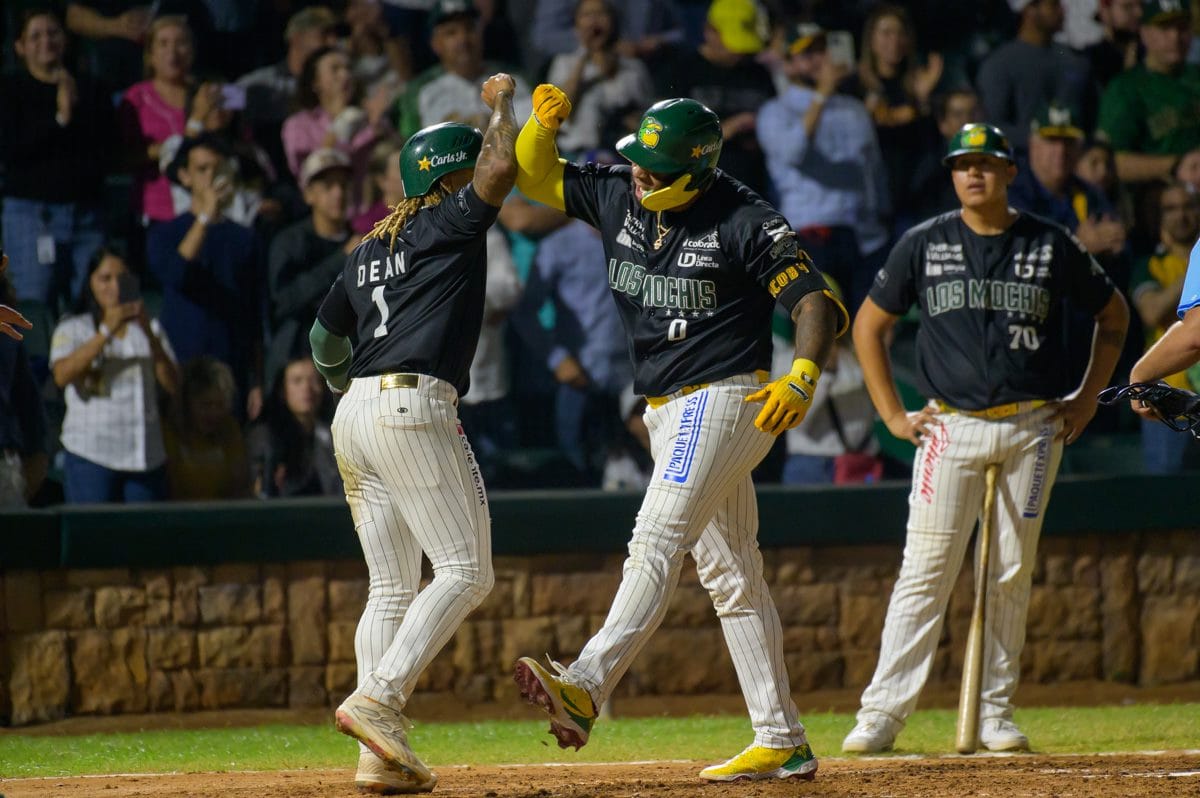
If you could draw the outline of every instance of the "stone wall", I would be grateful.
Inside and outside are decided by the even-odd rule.
[[[359,562],[303,563],[161,569],[0,571],[0,721],[20,725],[72,715],[256,707],[306,707],[336,705],[355,685],[354,633],[366,593],[365,567]],[[1102,679],[1148,685],[1200,679],[1200,535],[1176,533],[1043,540],[1034,581],[1022,678],[1036,682]],[[473,703],[515,698],[510,665],[520,655],[572,657],[603,620],[619,579],[621,555],[498,557],[495,589],[423,675],[418,691],[451,691]],[[864,686],[875,664],[883,618],[900,557],[899,546],[847,546],[764,551],[767,574],[783,620],[786,657],[794,690]],[[617,695],[737,692],[737,683],[711,606],[689,561],[665,621],[623,680]],[[972,598],[969,568],[956,585],[930,682],[958,681]]]

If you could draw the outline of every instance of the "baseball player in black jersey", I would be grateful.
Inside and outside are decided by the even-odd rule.
[[[437,779],[408,746],[403,709],[422,671],[493,586],[489,510],[483,482],[457,415],[458,397],[465,393],[482,320],[486,275],[485,237],[514,181],[516,127],[512,109],[513,78],[502,74],[487,79],[481,97],[494,110],[486,134],[464,124],[446,123],[422,129],[407,141],[399,156],[405,198],[356,247],[320,308],[311,336],[315,362],[334,388],[345,391],[333,423],[334,446],[348,502],[369,569],[369,597],[355,636],[359,685],[336,711],[336,727],[363,743],[356,780],[361,789],[381,793],[430,791]],[[418,593],[422,552],[431,560],[434,579]]]
[[[514,674],[524,699],[547,710],[560,747],[585,745],[597,712],[663,617],[687,552],[695,558],[700,579],[712,596],[749,710],[755,734],[753,744],[728,761],[702,770],[701,777],[712,780],[814,777],[817,765],[790,695],[779,617],[765,581],[757,541],[757,511],[751,473],[780,433],[802,420],[836,334],[844,330],[848,318],[780,214],[741,183],[715,168],[722,144],[720,121],[710,109],[688,98],[654,104],[643,116],[638,133],[620,140],[617,148],[632,166],[575,165],[558,159],[554,132],[570,110],[560,89],[544,84],[534,91],[534,113],[517,139],[518,187],[527,195],[588,222],[601,231],[607,259],[607,278],[626,329],[635,369],[635,391],[646,396],[654,471],[634,528],[621,583],[605,623],[571,666],[552,673],[530,658],[519,659]],[[771,347],[770,315],[779,301],[797,322],[792,372],[768,384]],[[597,279],[605,279],[604,265],[597,263]]]
[[[1128,320],[1127,304],[1097,263],[1063,227],[1007,206],[1007,188],[1017,172],[1009,145],[999,129],[970,123],[952,139],[946,160],[962,208],[929,220],[909,230],[892,251],[854,323],[854,339],[872,401],[892,434],[917,444],[903,561],[887,612],[877,669],[863,696],[857,724],[843,742],[844,751],[871,752],[889,749],[914,706],[931,667],[947,602],[958,575],[985,490],[985,471],[995,468],[995,513],[987,589],[979,738],[989,750],[1026,750],[1029,742],[1012,721],[1011,697],[1016,687],[1037,542],[1064,445],[1076,439],[1096,412],[1096,394],[1107,384],[1120,353]],[[893,381],[885,342],[893,325],[915,302],[920,312],[917,352],[918,387],[930,401],[920,412],[905,412]],[[1094,316],[1096,323],[1090,360],[1081,385],[1070,385],[1062,334],[1065,299]]]

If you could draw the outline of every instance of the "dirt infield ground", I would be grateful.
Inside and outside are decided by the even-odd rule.
[[[1097,757],[993,756],[935,759],[825,759],[816,780],[724,785],[707,785],[694,778],[702,763],[659,763],[556,767],[535,766],[440,769],[436,796],[495,798],[762,798],[805,796],[828,798],[859,798],[925,796],[1000,796],[1007,798],[1050,795],[1059,798],[1171,796],[1200,796],[1200,754],[1114,755]],[[7,781],[3,785],[7,798],[168,798],[349,798],[357,795],[350,770],[189,774],[157,776],[125,776]]]
[[[1091,756],[1063,755],[987,755],[925,759],[902,757],[850,758],[823,756],[816,780],[710,786],[696,779],[696,772],[708,762],[665,762],[598,765],[451,767],[434,768],[441,781],[432,795],[480,798],[770,798],[820,796],[824,798],[957,798],[1019,798],[1049,796],[1056,798],[1102,798],[1160,796],[1200,798],[1200,751]],[[347,769],[0,780],[1,798],[346,798],[359,795],[353,786],[353,770]],[[0,729],[0,745],[5,735],[73,735],[155,728],[205,728],[285,722],[329,722],[328,710],[294,711],[283,710],[75,718],[21,729]],[[1022,686],[1018,694],[1019,706],[1080,706],[1129,703],[1200,702],[1200,682],[1149,689],[1103,683],[1077,683],[1068,685]],[[695,700],[655,698],[620,702],[622,716],[683,715],[695,711]],[[428,702],[418,695],[411,704],[414,716],[426,721],[462,720],[467,710],[443,699]],[[857,692],[844,690],[805,694],[805,703],[810,711],[848,711],[857,707]],[[928,690],[921,705],[954,707],[958,692],[949,686]],[[739,696],[712,696],[705,701],[707,712],[744,712]],[[531,717],[527,706],[493,706],[486,714],[497,717]],[[1196,742],[1200,746],[1200,717]]]

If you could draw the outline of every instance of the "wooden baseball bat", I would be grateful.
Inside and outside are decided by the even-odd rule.
[[[978,566],[975,577],[975,597],[963,665],[956,738],[956,749],[961,754],[975,753],[979,744],[979,713],[984,644],[984,626],[989,565],[989,556],[992,533],[997,474],[999,465],[990,463],[985,469],[985,490],[982,518],[976,544],[979,553]]]

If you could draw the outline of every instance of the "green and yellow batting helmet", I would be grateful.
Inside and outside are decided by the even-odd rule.
[[[632,163],[658,175],[677,176],[670,186],[643,195],[641,202],[647,209],[657,211],[677,207],[689,201],[695,193],[705,190],[715,179],[715,169],[722,148],[722,136],[719,118],[711,109],[699,102],[688,98],[676,98],[655,103],[643,115],[637,133],[626,136],[617,143],[617,151]]]
[[[995,126],[978,123],[968,123],[962,127],[960,131],[953,136],[948,145],[947,153],[943,159],[943,165],[950,166],[953,160],[959,156],[969,154],[985,154],[1006,160],[1011,163],[1015,162],[1012,147],[1004,134]]]
[[[456,170],[473,168],[481,150],[483,135],[478,129],[462,123],[446,122],[421,129],[406,142],[399,155],[402,184],[406,198],[426,195],[439,178]]]

